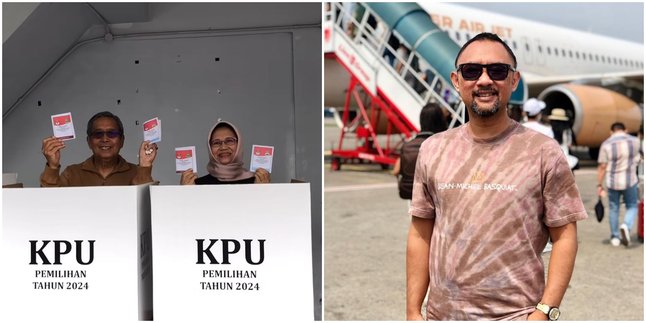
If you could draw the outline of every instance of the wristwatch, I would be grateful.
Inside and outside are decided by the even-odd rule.
[[[558,307],[551,307],[548,305],[541,303],[539,303],[535,308],[547,315],[549,320],[551,321],[555,321],[559,319],[561,313]]]

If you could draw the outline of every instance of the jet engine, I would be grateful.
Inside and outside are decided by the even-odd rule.
[[[642,111],[638,104],[622,94],[600,87],[575,84],[560,84],[549,87],[541,92],[538,98],[546,103],[547,115],[555,108],[565,109],[570,119],[571,126],[574,134],[577,146],[586,146],[592,149],[600,147],[601,143],[610,136],[610,126],[616,122],[622,122],[626,127],[629,133],[636,133],[642,123]]]

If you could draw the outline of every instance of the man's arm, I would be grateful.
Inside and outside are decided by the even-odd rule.
[[[420,218],[412,215],[411,224],[409,230],[407,248],[406,268],[407,278],[407,295],[406,302],[407,320],[422,320],[421,307],[427,292],[429,283],[429,255],[430,243],[435,220]]]
[[[158,149],[157,145],[154,143],[149,143],[149,141],[145,141],[140,145],[139,156],[139,163],[137,166],[136,173],[135,177],[131,181],[130,185],[136,185],[149,183],[154,181],[152,177],[152,171],[153,163],[156,157]]]
[[[553,245],[549,263],[547,281],[543,296],[540,302],[551,307],[558,307],[561,302],[571,278],[575,262],[575,259],[578,247],[577,236],[577,227],[576,222],[572,222],[560,227],[550,227],[549,230]],[[539,310],[535,310],[532,314],[529,315],[528,320],[547,320],[547,316]]]
[[[401,162],[401,158],[397,158],[396,162],[391,173],[392,175],[397,176],[400,174]]]
[[[597,190],[598,196],[602,194],[603,190],[603,184],[605,176],[606,171],[607,163],[600,163],[598,164],[597,173],[597,182],[598,180]]]

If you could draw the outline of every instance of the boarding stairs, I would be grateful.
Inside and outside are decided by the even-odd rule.
[[[458,47],[451,41],[454,47],[441,49],[437,57],[429,57],[429,51],[421,53],[416,50],[432,36],[436,37],[443,32],[433,24],[427,14],[414,3],[387,4],[371,3],[347,3],[326,3],[324,23],[324,50],[326,59],[333,59],[344,67],[350,76],[343,108],[339,112],[341,123],[341,131],[338,147],[331,151],[332,170],[339,170],[343,163],[363,162],[378,163],[385,169],[396,162],[402,144],[420,130],[419,115],[423,106],[434,101],[443,107],[449,126],[454,127],[466,122],[465,106],[450,82],[450,71],[454,63],[444,57],[454,57]],[[406,34],[408,26],[398,26],[394,21],[407,23],[404,17],[415,14],[415,27],[428,26],[428,32],[417,31],[417,35]],[[343,141],[354,140],[356,146],[349,150]],[[398,49],[391,47],[393,43],[401,44]],[[408,51],[401,49],[402,44]]]

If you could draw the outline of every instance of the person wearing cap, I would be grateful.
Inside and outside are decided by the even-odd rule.
[[[602,143],[598,158],[598,195],[602,197],[604,190],[604,183],[607,190],[609,205],[609,220],[611,231],[610,244],[616,247],[623,243],[627,248],[630,244],[630,232],[637,213],[638,185],[639,180],[636,173],[636,168],[641,159],[639,152],[639,140],[635,137],[628,134],[624,124],[619,121],[611,125],[611,136]],[[622,195],[626,208],[623,225],[619,226],[619,217],[620,199]]]
[[[540,122],[542,113],[542,111],[546,106],[545,102],[534,98],[532,98],[523,103],[523,111],[524,111],[528,121],[522,124],[526,127],[539,132],[551,138],[554,138],[554,134],[552,128],[543,124]]]
[[[408,320],[422,320],[421,310],[427,293],[426,320],[557,320],[560,315],[559,306],[566,292],[574,267],[577,250],[577,221],[588,218],[575,181],[564,156],[555,140],[531,130],[510,119],[506,110],[512,93],[518,86],[520,77],[515,56],[507,44],[494,33],[481,33],[468,40],[458,53],[450,79],[463,101],[469,117],[467,123],[432,136],[424,141],[420,148],[414,176],[406,260],[406,315]],[[542,252],[550,236],[554,242],[546,276]]]

